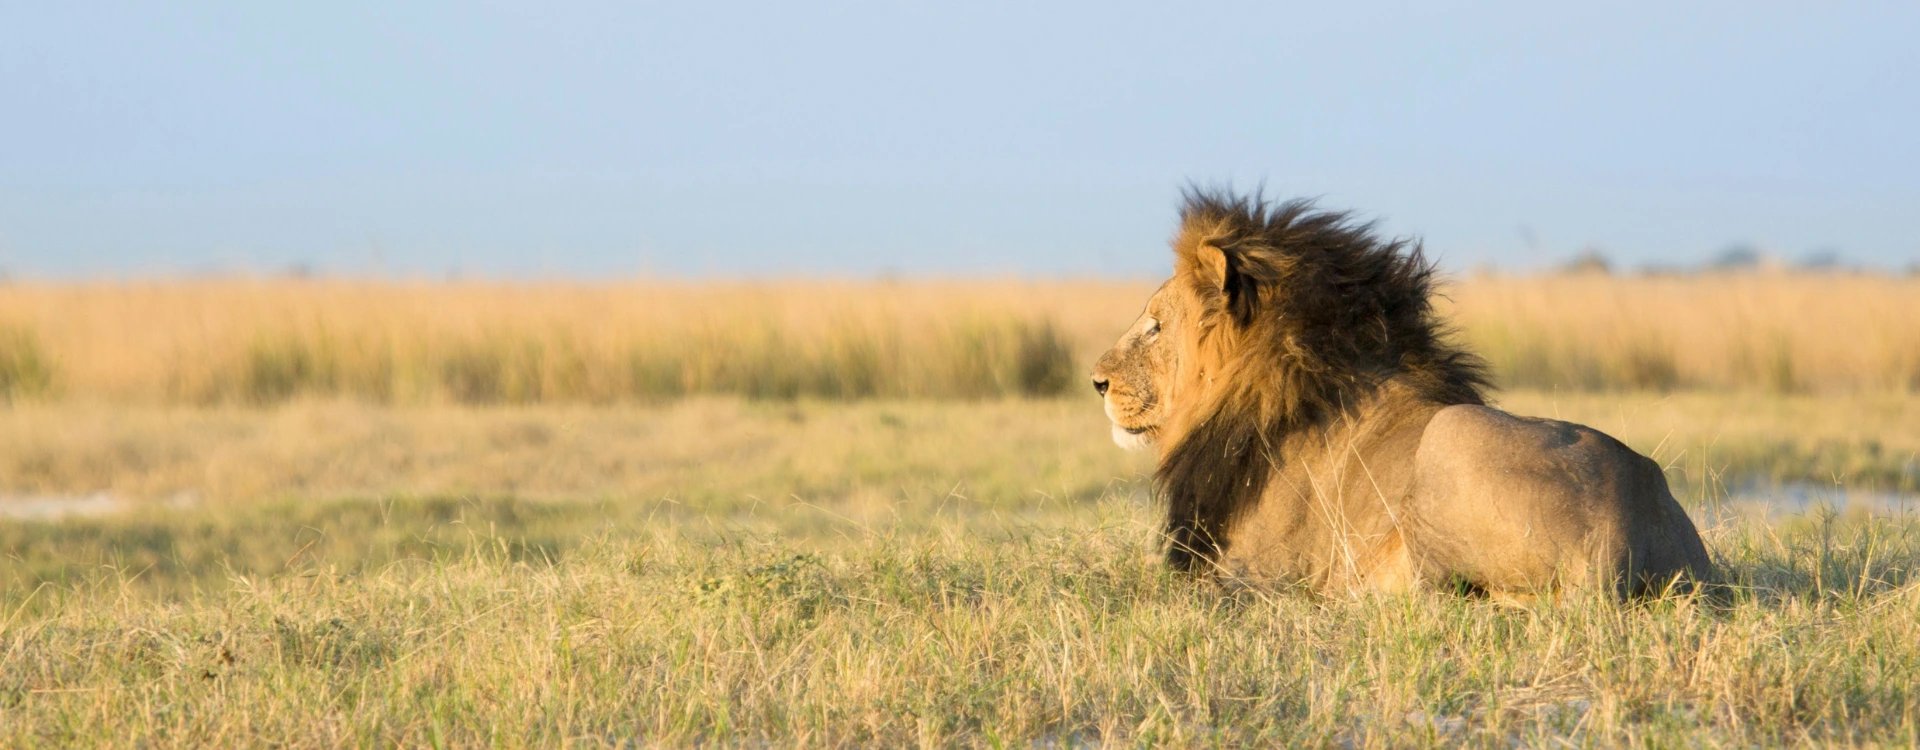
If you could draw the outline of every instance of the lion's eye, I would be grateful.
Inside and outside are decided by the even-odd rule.
[[[1161,331],[1161,322],[1157,319],[1149,318],[1147,327],[1144,334],[1145,336],[1150,337],[1156,336]]]

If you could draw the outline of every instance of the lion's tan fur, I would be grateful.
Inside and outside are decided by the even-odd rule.
[[[1451,580],[1502,595],[1552,589],[1568,583],[1607,582],[1634,591],[1684,575],[1707,576],[1707,554],[1654,464],[1606,436],[1579,425],[1517,418],[1484,406],[1481,361],[1451,344],[1430,303],[1433,270],[1413,242],[1378,240],[1366,226],[1300,202],[1271,205],[1257,198],[1192,192],[1173,243],[1175,274],[1149,301],[1147,311],[1095,368],[1117,436],[1136,435],[1158,444],[1156,491],[1167,506],[1168,560],[1177,567],[1253,579],[1294,581],[1323,590],[1393,589]]]

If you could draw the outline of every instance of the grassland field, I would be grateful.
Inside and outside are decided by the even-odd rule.
[[[1920,515],[1885,499],[1920,489],[1920,283],[1895,277],[1759,277],[1689,279],[1477,278],[1460,281],[1444,304],[1466,341],[1490,355],[1507,409],[1592,423],[1661,461],[1735,591],[1724,606],[1684,599],[1631,606],[1573,596],[1522,610],[1439,593],[1337,600],[1281,589],[1224,589],[1167,573],[1156,563],[1150,458],[1113,449],[1092,390],[1079,385],[1088,361],[1133,314],[1145,285],[1110,282],[513,285],[269,280],[1,286],[0,290],[0,746],[1020,746],[1719,746],[1920,745]]]

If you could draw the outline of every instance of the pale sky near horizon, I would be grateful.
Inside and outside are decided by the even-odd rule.
[[[324,273],[516,276],[870,274],[1148,275],[1165,271],[1174,205],[1183,184],[1232,184],[1358,210],[1393,233],[1420,235],[1446,266],[1542,267],[1593,245],[1624,265],[1697,262],[1735,242],[1794,258],[1827,251],[1867,266],[1904,267],[1920,258],[1920,6],[1887,3],[1475,4],[1045,3],[10,3],[0,13],[0,272],[36,278],[314,269]]]

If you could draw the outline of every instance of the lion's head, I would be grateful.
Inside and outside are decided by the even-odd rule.
[[[1157,447],[1161,459],[1155,482],[1170,506],[1169,525],[1177,547],[1203,543],[1182,538],[1181,529],[1212,535],[1260,495],[1274,459],[1257,449],[1354,407],[1389,377],[1440,403],[1479,403],[1484,382],[1480,360],[1448,344],[1430,303],[1433,269],[1412,240],[1382,240],[1343,213],[1320,211],[1304,200],[1272,204],[1259,197],[1189,189],[1173,241],[1174,271],[1115,345],[1099,359],[1092,373],[1118,444],[1130,448]]]
[[[1152,445],[1167,421],[1167,414],[1174,403],[1175,373],[1198,307],[1194,298],[1171,281],[1162,285],[1150,298],[1142,312],[1114,346],[1097,361],[1092,376],[1095,389],[1102,397],[1115,442],[1126,449],[1142,449]]]
[[[1093,373],[1094,388],[1102,395],[1115,442],[1125,449],[1139,449],[1171,443],[1184,429],[1190,407],[1208,397],[1211,385],[1229,366],[1236,349],[1226,315],[1235,278],[1227,253],[1221,249],[1228,227],[1214,220],[1192,216],[1191,207],[1173,243],[1176,255],[1174,276],[1162,284],[1149,299],[1142,312],[1116,344],[1097,361]]]

